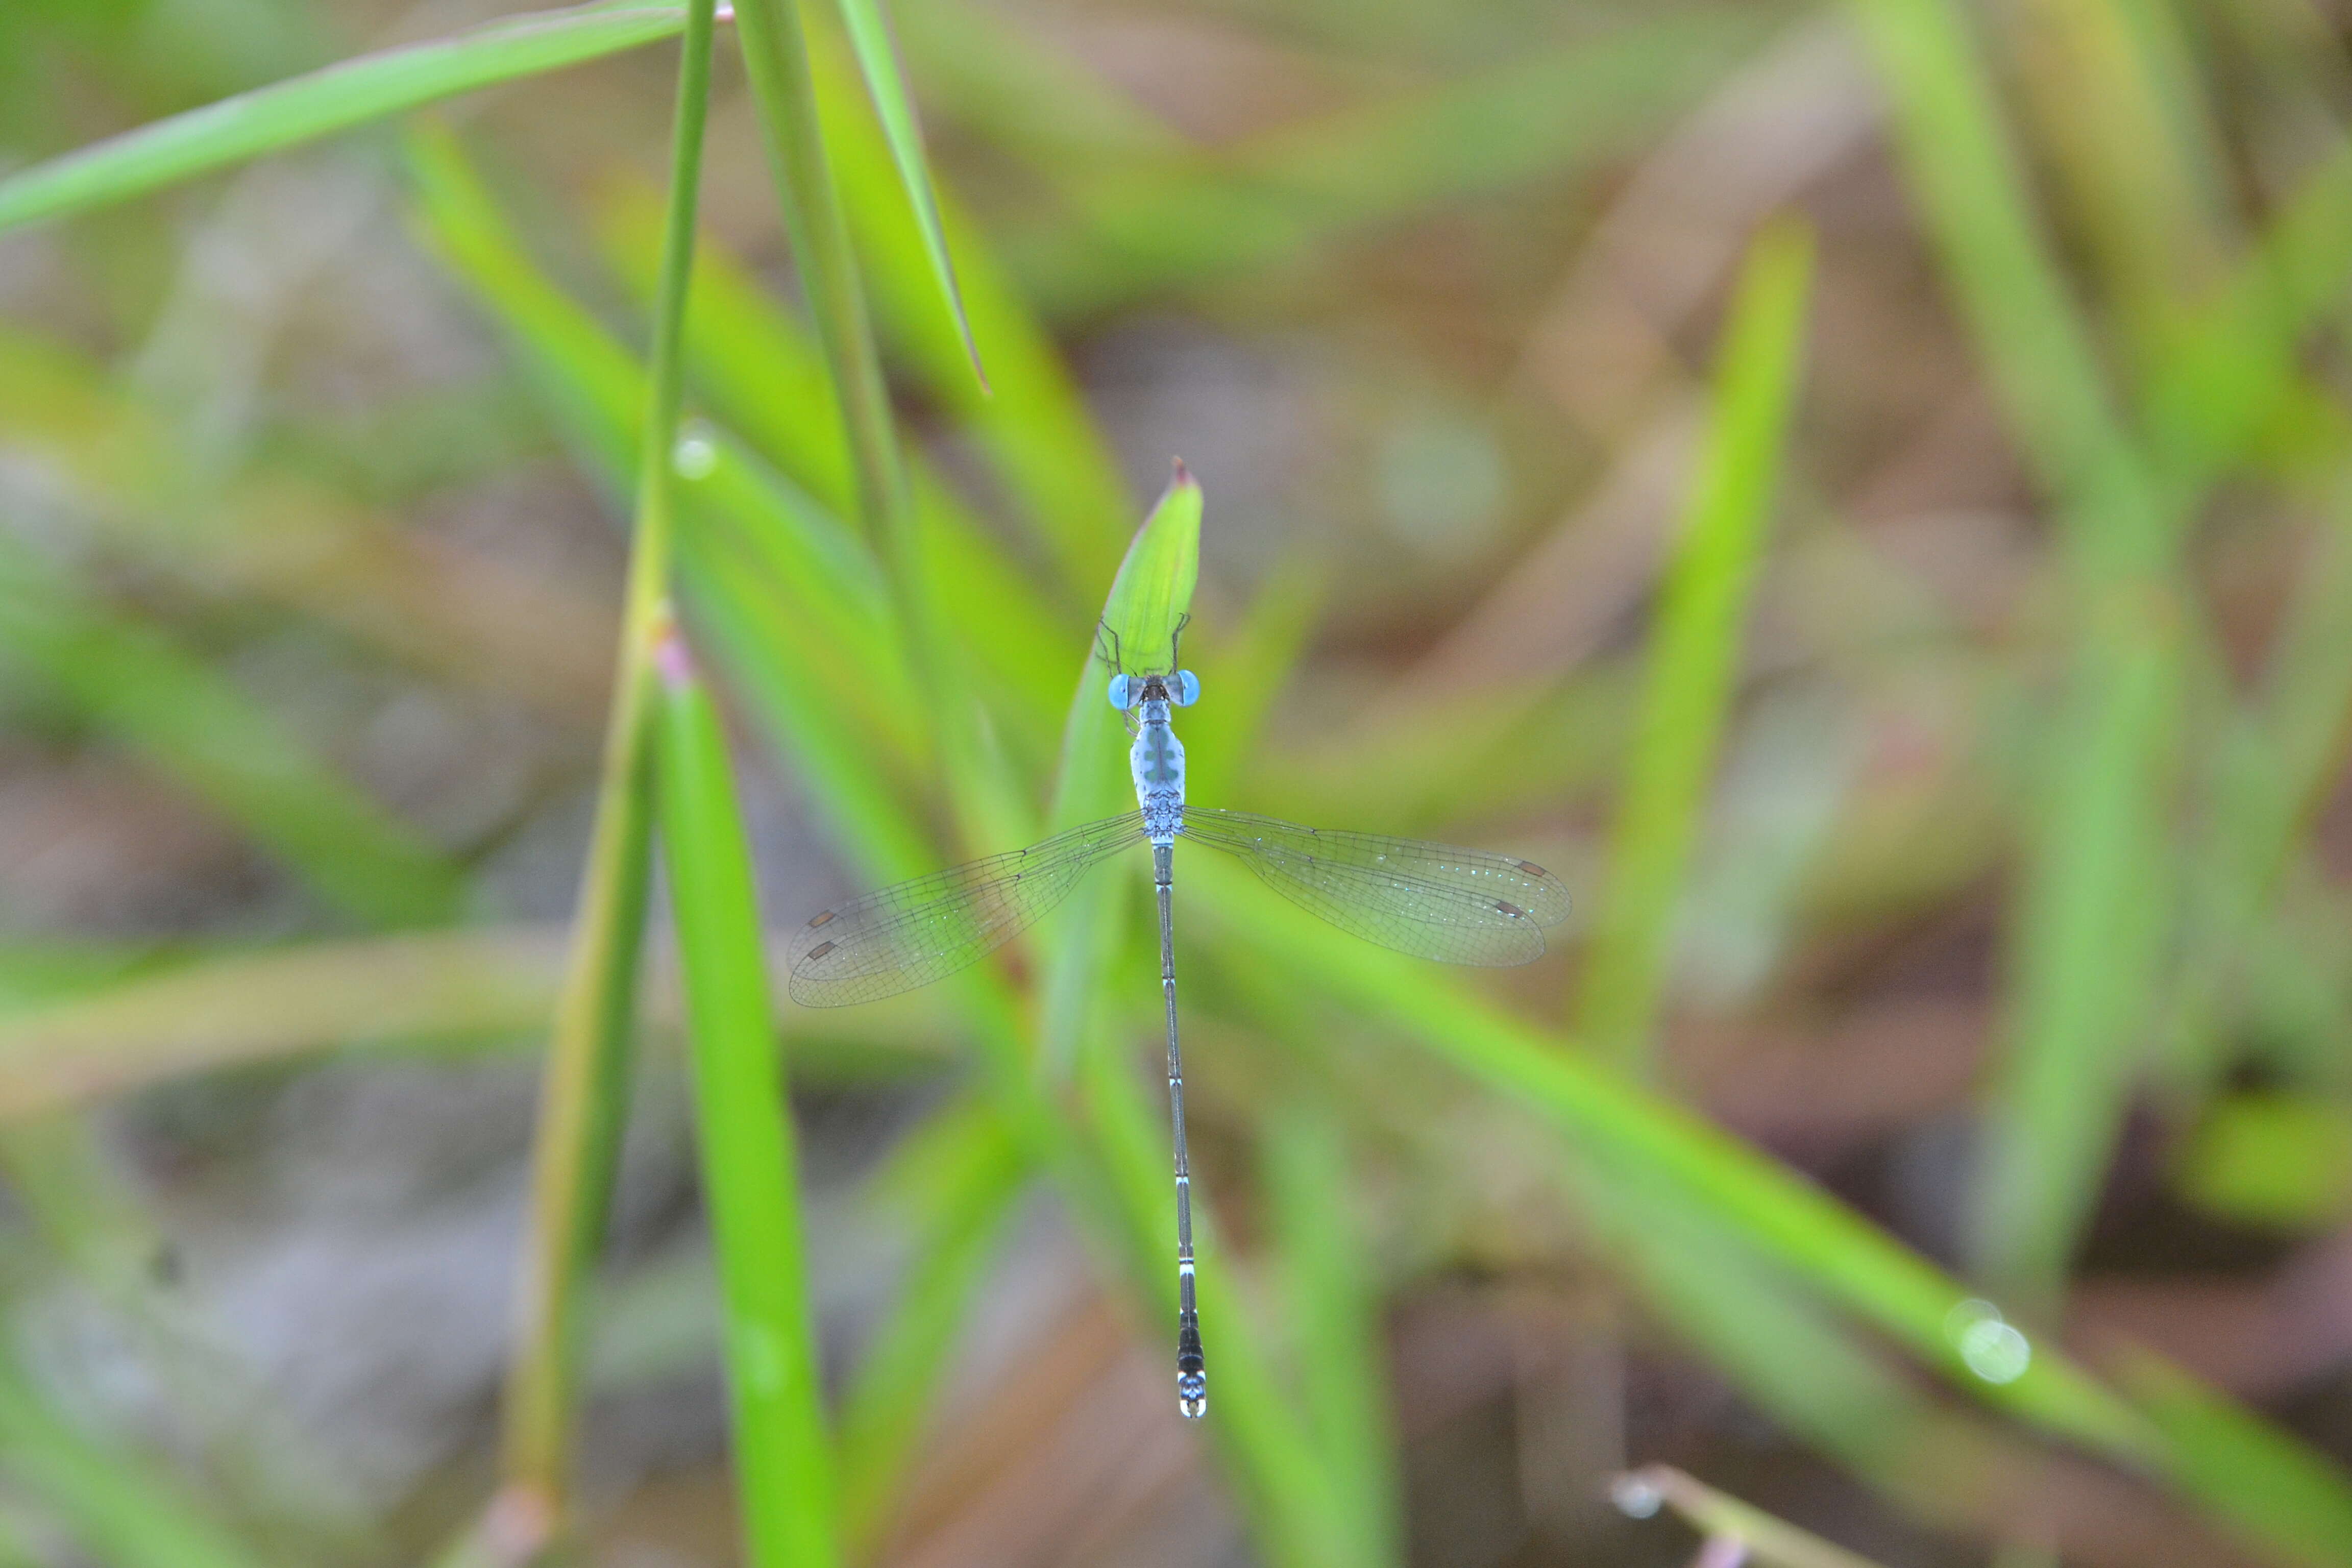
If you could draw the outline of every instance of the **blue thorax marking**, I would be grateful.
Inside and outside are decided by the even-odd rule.
[[[1169,843],[1181,828],[1185,778],[1184,750],[1171,726],[1167,701],[1149,699],[1142,703],[1140,724],[1130,752],[1130,768],[1148,836],[1156,843]]]
[[[1184,751],[1171,724],[1171,707],[1188,705],[1198,699],[1201,684],[1191,672],[1180,670],[1170,676],[1115,674],[1107,691],[1112,705],[1134,715],[1135,737],[1130,752],[1130,770],[1148,837],[1154,844],[1171,844],[1182,828],[1185,780]]]

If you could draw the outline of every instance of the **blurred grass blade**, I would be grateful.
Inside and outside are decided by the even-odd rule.
[[[988,380],[964,306],[940,216],[939,201],[928,163],[914,100],[907,83],[882,0],[837,0],[860,73],[885,135],[906,196],[920,233],[923,248],[937,288],[953,315],[974,377],[985,391]]]
[[[172,1479],[120,1452],[101,1447],[48,1410],[13,1360],[0,1363],[0,1475],[57,1512],[95,1560],[115,1568],[262,1568],[270,1561],[231,1536]]]
[[[950,1354],[964,1336],[974,1295],[997,1257],[996,1245],[1029,1172],[1019,1150],[993,1111],[979,1101],[954,1100],[903,1142],[874,1184],[876,1198],[908,1212],[916,1233],[915,1253],[894,1308],[878,1327],[843,1399],[839,1447],[842,1539],[852,1560],[869,1560],[884,1542],[895,1503]]]
[[[2111,1154],[2136,1071],[2169,930],[2171,857],[2164,835],[2181,698],[2184,608],[2175,574],[2183,513],[2167,504],[2112,405],[2092,341],[2038,226],[1969,20],[1947,0],[1852,0],[1893,100],[1902,153],[1961,310],[1972,329],[2014,437],[2058,505],[2074,614],[2066,686],[2043,727],[2026,867],[2010,930],[2011,1014],[1969,1245],[1977,1270],[2015,1312],[2050,1314]]]
[[[96,207],[476,89],[562,68],[675,35],[685,25],[685,5],[651,0],[604,0],[596,4],[501,18],[449,38],[362,56],[161,121],[0,179],[0,230]]]
[[[1238,869],[1196,856],[1186,872],[1197,894],[1190,905],[1283,964],[1295,984],[1323,988],[1355,1009],[1387,1022],[1475,1079],[1557,1125],[1611,1182],[1655,1184],[1830,1303],[1872,1325],[1980,1399],[2126,1468],[2160,1474],[2235,1531],[2286,1551],[2338,1561],[2352,1546],[2312,1526],[2315,1510],[2275,1515],[2259,1496],[2233,1490],[2227,1479],[2240,1466],[2261,1463],[2263,1446],[2294,1442],[2247,1413],[2211,1430],[2203,1445],[2173,1444],[2156,1422],[2069,1359],[2053,1341],[2033,1340],[2026,1364],[1997,1378],[1971,1366],[1953,1329],[1954,1310],[1971,1296],[1961,1285],[1805,1178],[1601,1067],[1560,1040],[1497,1014],[1454,983],[1395,963],[1286,905]],[[2302,1473],[2321,1477],[2352,1510],[2352,1481],[2307,1455]]]
[[[363,921],[390,925],[438,923],[453,918],[462,906],[465,886],[461,875],[416,833],[393,818],[317,758],[268,711],[249,700],[223,676],[144,622],[116,617],[83,597],[68,576],[12,539],[0,536],[0,644],[26,660],[99,727],[206,801],[336,906]]]
[[[2340,1469],[2253,1414],[2152,1352],[2127,1350],[2116,1359],[2115,1374],[2179,1451],[2191,1458],[2177,1471],[2186,1489],[2216,1513],[2241,1517],[2240,1533],[2251,1542],[2286,1542],[2308,1563],[2352,1562],[2352,1496]]]
[[[704,1193],[719,1263],[738,1499],[747,1568],[828,1568],[838,1561],[836,1503],[804,1268],[793,1135],[770,1008],[751,851],[745,837],[717,711],[674,633],[659,647],[658,768],[662,838],[686,989]]]
[[[85,995],[68,995],[0,1020],[0,1119],[12,1119],[108,1098],[185,1074],[371,1040],[476,1038],[533,1031],[542,1026],[555,998],[562,944],[552,931],[473,931],[403,935],[215,957],[131,977]]]
[[[637,490],[623,622],[595,816],[575,920],[573,944],[545,1066],[534,1151],[531,1224],[520,1288],[521,1334],[506,1385],[504,1480],[560,1522],[566,1517],[578,1393],[582,1309],[595,1258],[601,1254],[629,1100],[639,971],[652,854],[651,667],[656,640],[667,632],[675,516],[675,451],[683,395],[683,342],[710,77],[715,0],[690,0],[674,110],[669,201],[637,462]]]
[[[1370,1568],[1404,1561],[1395,1428],[1379,1281],[1360,1219],[1350,1211],[1353,1191],[1344,1142],[1335,1123],[1317,1106],[1277,1107],[1262,1124],[1265,1178],[1273,1221],[1271,1238],[1282,1273],[1305,1414],[1334,1495],[1333,1516],[1354,1531],[1339,1560]]]
[[[1811,266],[1811,235],[1791,221],[1762,233],[1741,276],[1720,352],[1707,437],[1676,554],[1656,612],[1633,747],[1621,784],[1594,937],[1586,953],[1577,1018],[1589,1047],[1622,1065],[1645,1066],[1663,999],[1679,900],[1700,831],[1737,678],[1748,605],[1778,498],[1783,450],[1800,377]]]
[[[1060,214],[1008,242],[1008,259],[1033,300],[1051,317],[1099,313],[1156,290],[1200,284],[1283,265],[1332,237],[1455,199],[1549,175],[1595,173],[1638,149],[1763,39],[1786,14],[1771,6],[1677,9],[1556,47],[1530,50],[1482,72],[1250,138],[1212,158],[1184,156],[1105,167],[1065,158],[1040,170],[1085,220],[1075,225]]]

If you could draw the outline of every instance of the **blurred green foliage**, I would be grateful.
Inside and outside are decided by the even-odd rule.
[[[1124,741],[1093,652],[1098,617],[1155,668],[1184,634],[1206,697],[1185,721],[1197,795],[1306,819],[1528,845],[1574,881],[1588,937],[1525,987],[1437,975],[1309,922],[1230,868],[1187,864],[1179,921],[1191,1027],[1204,1041],[1203,1331],[1218,1365],[1208,1432],[1250,1551],[1283,1567],[1437,1560],[1408,1503],[1423,1444],[1408,1317],[1433,1281],[1591,1299],[1620,1368],[1654,1322],[1796,1440],[1921,1525],[2066,1560],[2352,1563],[2352,1484],[2326,1453],[2101,1317],[2103,1209],[2225,1237],[2340,1226],[2352,1180],[2352,914],[2336,870],[2352,671],[2341,308],[2352,279],[2352,68],[2332,19],[2231,0],[1856,0],[1836,12],[1200,5],[1152,16],[738,0],[712,77],[689,47],[667,185],[622,130],[559,159],[504,101],[660,123],[633,70],[709,13],[646,0],[330,48],[363,9],[269,0],[0,5],[0,721],[26,777],[84,764],[137,771],[249,847],[285,889],[261,919],[205,912],[147,937],[11,922],[0,1016],[0,1292],[26,1322],[59,1280],[137,1328],[160,1396],[194,1406],[216,1346],[153,1257],[166,1205],[111,1166],[98,1130],[156,1085],[239,1071],[299,1076],[341,1054],[551,1043],[500,1486],[383,1510],[289,1500],[303,1489],[241,1433],[170,1441],[96,1405],[27,1340],[0,1357],[0,1556],[130,1563],[520,1560],[581,1528],[573,1447],[637,1036],[682,1034],[719,1305],[677,1353],[727,1367],[744,1560],[764,1565],[887,1555],[926,1495],[926,1460],[1023,1370],[964,1366],[1000,1244],[1052,1192],[1107,1286],[1154,1337],[1170,1318],[1166,1126],[1138,1064],[1158,996],[1135,866],[1100,876],[1003,962],[867,1017],[780,1007],[743,800],[778,776],[856,880],[916,875],[1119,808]],[[328,221],[320,189],[393,206],[496,368],[341,427],[270,357],[236,353],[237,280]],[[1147,520],[1115,438],[1118,358],[1185,321],[1237,339],[1318,334],[1328,393],[1372,433],[1319,461],[1305,422],[1267,436],[1287,482],[1204,489],[1181,469]],[[860,1226],[899,1238],[898,1282],[849,1353],[820,1342],[824,1260],[769,1043],[805,1087],[908,1090],[908,1130],[861,1187]],[[551,459],[634,523],[617,648],[597,588],[451,543],[426,524]],[[334,716],[393,688],[540,727],[530,778],[469,817],[394,765],[427,747]],[[1851,1121],[1928,1163],[1938,1120],[1981,1129],[1967,1158],[1886,1180],[1866,1210],[1813,1179],[1833,1105],[1770,1150],[1725,1129],[1771,1128],[1776,1041],[1801,1040],[1812,1100],[1878,1096]],[[589,787],[594,706],[608,697],[597,829],[567,937],[511,919],[501,852],[554,793]],[[1847,1560],[1684,1476],[1675,1507],[1762,1558]],[[1476,490],[1318,552],[1286,512],[1370,515]],[[2243,1361],[2151,1337],[2227,1384]],[[221,315],[173,371],[173,323]]]

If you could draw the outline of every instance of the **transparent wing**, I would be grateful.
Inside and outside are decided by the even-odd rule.
[[[797,934],[790,952],[789,990],[795,1002],[811,1006],[844,1005],[877,1000],[931,983],[969,966],[1029,926],[1065,898],[1087,868],[1144,837],[1139,811],[1076,827],[1023,850],[996,855],[877,891],[818,914]]]
[[[1545,951],[1543,930],[1566,919],[1570,902],[1565,885],[1540,866],[1508,857],[1406,838],[1308,827],[1244,813],[1186,806],[1183,837],[1236,856],[1274,889],[1337,927],[1394,951],[1442,962],[1485,966],[1514,965],[1532,961]]]

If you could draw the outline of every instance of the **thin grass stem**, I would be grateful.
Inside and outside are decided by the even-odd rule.
[[[709,77],[715,0],[691,0],[680,68],[673,141],[670,199],[655,324],[625,617],[596,816],[573,943],[547,1062],[534,1162],[532,1226],[522,1279],[520,1342],[508,1383],[503,1459],[507,1487],[540,1500],[544,1516],[560,1529],[572,1450],[583,1288],[600,1247],[626,1109],[636,981],[649,877],[651,810],[648,752],[652,648],[665,624],[674,509],[671,456],[682,402],[682,342]]]

